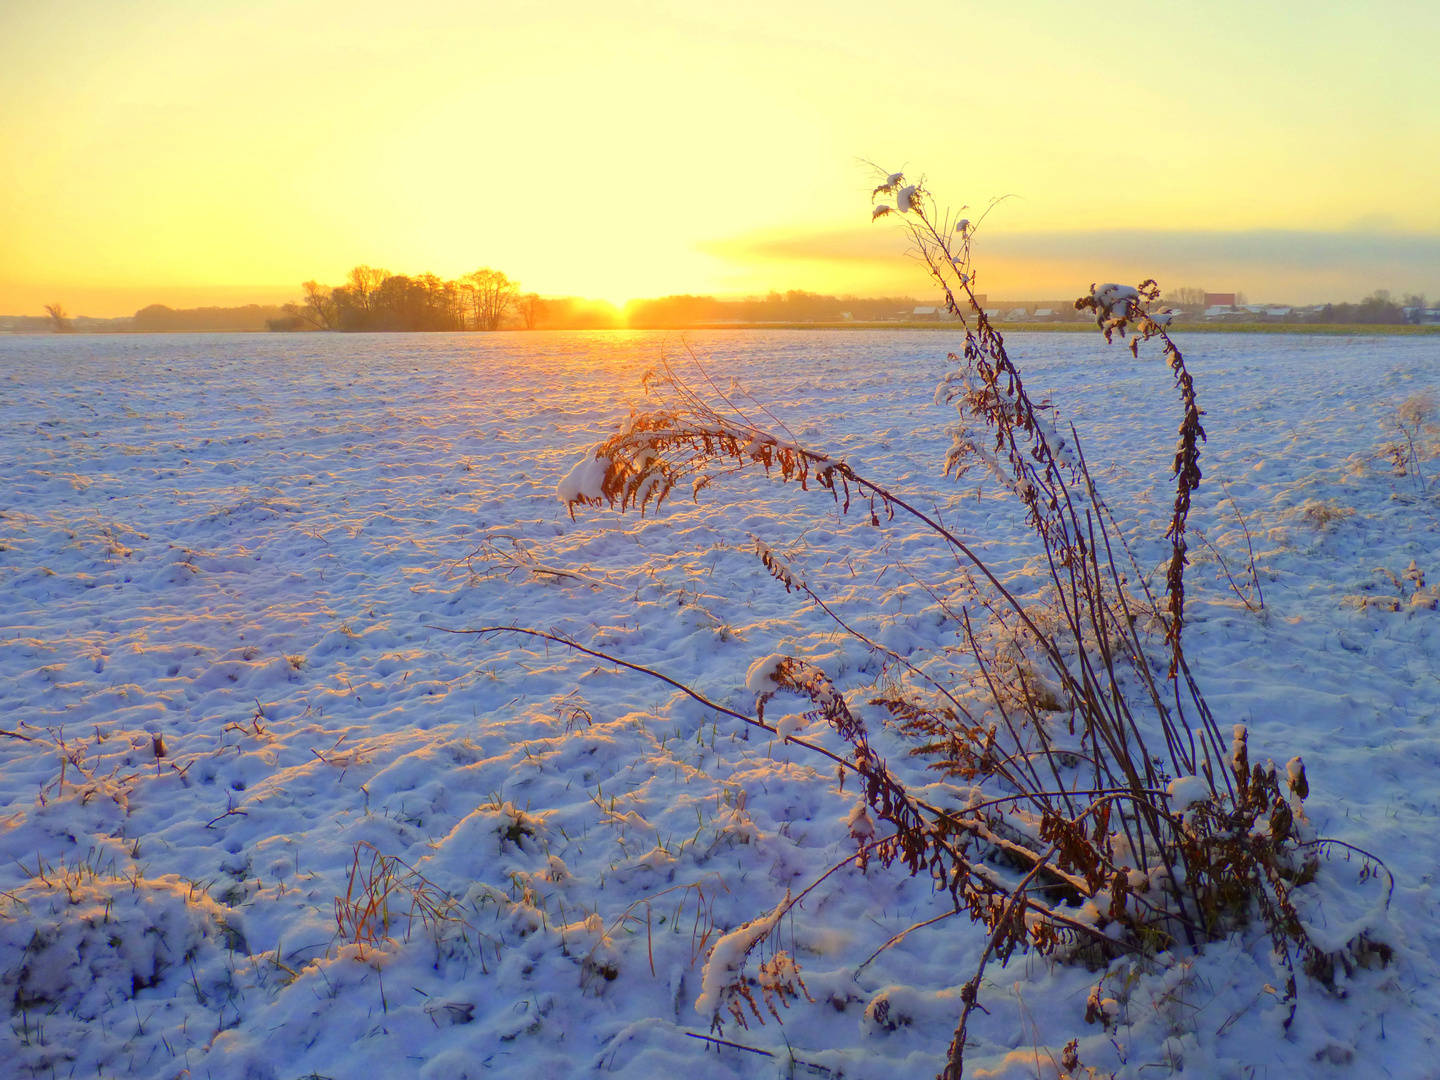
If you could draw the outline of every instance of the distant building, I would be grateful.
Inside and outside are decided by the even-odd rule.
[[[1236,293],[1204,293],[1204,304],[1207,309],[1223,306],[1228,307],[1233,307],[1236,303]]]
[[[1005,317],[1005,321],[1014,322],[1021,321],[1025,321],[1029,316],[1027,309],[1023,307],[1017,307],[1010,310]]]
[[[1270,307],[1265,309],[1264,314],[1269,318],[1282,319],[1290,316],[1292,309],[1288,307]]]
[[[1033,314],[1033,318],[1037,321],[1053,321],[1057,318],[1057,314],[1052,308],[1037,308]]]
[[[937,321],[939,317],[938,309],[934,306],[916,306],[910,314],[909,317],[911,321]]]

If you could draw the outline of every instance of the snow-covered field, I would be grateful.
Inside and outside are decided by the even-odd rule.
[[[937,1071],[985,935],[959,917],[918,931],[856,971],[893,934],[946,910],[928,882],[877,866],[837,871],[794,912],[783,931],[812,999],[722,1036],[753,1051],[704,1042],[710,1019],[695,1012],[708,946],[854,852],[846,824],[855,796],[799,750],[761,740],[651,679],[520,638],[448,634],[494,623],[554,628],[748,711],[747,665],[777,650],[809,655],[862,704],[882,666],[768,576],[753,555],[752,534],[785,553],[847,616],[899,651],[949,635],[928,597],[890,564],[943,572],[922,538],[838,516],[828,497],[744,475],[647,518],[587,509],[572,522],[554,490],[577,456],[623,418],[645,366],[682,350],[674,335],[537,333],[488,336],[228,336],[0,338],[0,978],[7,1075],[258,1078],[535,1077],[928,1076]],[[1287,1037],[1267,937],[1257,929],[1152,973],[1106,979],[1129,994],[1114,1030],[1084,1024],[1086,995],[1102,973],[1020,957],[988,970],[968,1075],[1043,1076],[1072,1036],[1086,1065],[1132,1077],[1440,1076],[1440,929],[1433,890],[1440,845],[1440,613],[1415,602],[1414,566],[1440,584],[1437,505],[1382,455],[1399,404],[1440,384],[1440,344],[1431,339],[1181,336],[1207,412],[1206,478],[1192,521],[1241,577],[1246,541],[1221,479],[1253,534],[1266,609],[1247,611],[1207,553],[1196,554],[1188,653],[1220,723],[1247,723],[1254,757],[1305,757],[1316,829],[1380,855],[1398,880],[1388,915],[1339,890],[1317,916],[1337,935],[1365,926],[1397,948],[1388,968],[1356,972],[1343,999],[1303,980],[1298,1017]],[[688,335],[714,375],[738,378],[807,444],[844,454],[865,473],[937,506],[1002,569],[1025,528],[1011,504],[939,476],[951,414],[931,402],[951,334],[744,332]],[[1048,393],[1076,425],[1110,502],[1158,539],[1167,519],[1176,401],[1164,365],[1086,335],[1012,335],[1033,394]],[[388,939],[354,945],[337,934],[337,898],[357,898],[376,858],[445,911],[407,926],[408,898],[392,895]],[[884,752],[919,784],[927,782],[892,733]]]

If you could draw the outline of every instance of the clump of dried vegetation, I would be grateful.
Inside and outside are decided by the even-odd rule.
[[[459,903],[436,886],[414,868],[396,856],[384,855],[370,843],[362,841],[354,845],[345,896],[335,896],[334,907],[337,942],[358,946],[362,957],[366,947],[379,947],[391,938],[391,931],[403,923],[405,940],[409,940],[417,921],[438,946],[449,928],[464,938],[466,930],[472,929],[459,913]]]
[[[644,378],[648,402],[577,465],[560,489],[574,511],[588,505],[645,513],[678,492],[693,496],[737,471],[752,470],[829,495],[843,513],[861,512],[873,526],[906,517],[951,552],[970,582],[962,592],[927,589],[959,632],[964,647],[902,657],[853,627],[774,551],[757,541],[756,554],[771,575],[884,658],[893,677],[868,703],[885,722],[913,738],[914,753],[933,770],[972,785],[965,806],[941,806],[918,796],[873,747],[867,720],[822,669],[800,656],[771,657],[751,668],[747,684],[758,693],[754,717],[725,707],[673,679],[555,635],[521,627],[484,628],[535,634],[664,680],[717,712],[775,733],[765,708],[779,694],[806,699],[808,720],[828,725],[849,748],[840,754],[786,731],[781,735],[856,780],[862,801],[850,819],[860,866],[873,861],[932,877],[954,907],[989,930],[979,965],[967,982],[942,1078],[962,1076],[967,1026],[987,964],[1023,949],[1098,966],[1123,955],[1191,952],[1258,919],[1272,939],[1293,1021],[1298,969],[1330,985],[1337,969],[1385,961],[1389,950],[1361,939],[1327,951],[1308,932],[1291,894],[1314,879],[1337,842],[1317,838],[1304,813],[1308,782],[1299,756],[1281,766],[1252,754],[1245,725],[1223,725],[1206,703],[1184,653],[1188,520],[1206,438],[1196,385],[1168,328],[1156,283],[1096,286],[1075,305],[1092,313],[1107,342],[1127,338],[1132,354],[1154,342],[1173,375],[1179,415],[1163,592],[1153,593],[1097,483],[1073,426],[1063,426],[1052,404],[1032,398],[1000,332],[991,325],[976,299],[972,246],[979,224],[938,210],[925,188],[897,173],[882,178],[873,217],[897,217],[940,290],[964,342],[936,394],[959,413],[944,471],[982,470],[1022,507],[1048,582],[1036,595],[1016,596],[959,529],[841,458],[799,444],[779,425],[762,424],[722,391],[703,396],[666,365]],[[740,969],[803,892],[715,945],[734,990],[710,993],[717,1027],[724,1003],[743,1020],[742,998],[760,1016]],[[1360,851],[1364,877],[1384,868]],[[769,987],[776,975],[765,968],[758,985]]]
[[[1412,476],[1419,492],[1423,496],[1429,487],[1422,462],[1435,454],[1435,436],[1440,430],[1436,425],[1437,403],[1432,393],[1426,391],[1410,395],[1396,407],[1391,420],[1400,438],[1382,444],[1380,454],[1390,461],[1395,476]]]

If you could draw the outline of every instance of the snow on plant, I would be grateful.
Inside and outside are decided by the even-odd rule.
[[[702,990],[695,1004],[696,1012],[712,1020],[712,1030],[718,1028],[722,1011],[726,1011],[743,1027],[748,1027],[746,1008],[763,1024],[764,1019],[744,971],[748,958],[757,947],[774,933],[780,921],[793,905],[789,895],[771,912],[746,923],[719,938],[711,951],[702,973]],[[786,951],[775,951],[769,960],[760,965],[757,980],[766,1008],[777,1020],[781,1018],[776,1004],[788,1007],[788,1001],[806,993],[799,966]]]
[[[875,189],[875,219],[897,215],[965,340],[935,395],[960,416],[945,471],[981,464],[1022,507],[1032,532],[1032,560],[1049,580],[1033,597],[1012,592],[961,531],[840,457],[800,445],[788,432],[771,430],[723,394],[706,399],[664,363],[642,381],[651,400],[571,470],[558,492],[571,510],[588,505],[646,513],[680,489],[692,495],[747,468],[827,493],[843,513],[858,507],[876,529],[898,516],[917,524],[955,557],[971,584],[958,594],[920,582],[960,632],[963,646],[914,661],[855,628],[764,543],[755,551],[768,573],[885,660],[898,678],[868,703],[905,735],[930,768],[971,782],[972,796],[963,806],[942,806],[923,798],[874,750],[865,718],[820,666],[781,653],[758,659],[745,674],[755,716],[721,705],[674,678],[551,633],[513,625],[478,632],[522,631],[661,679],[716,712],[777,734],[857,779],[861,800],[850,820],[859,867],[873,859],[933,878],[959,910],[989,931],[979,968],[961,989],[962,1007],[943,1077],[961,1077],[967,1025],[987,962],[1023,949],[1094,964],[1127,955],[1198,949],[1258,916],[1270,935],[1294,1019],[1296,955],[1307,971],[1328,983],[1337,964],[1383,956],[1358,932],[1344,943],[1317,942],[1292,897],[1325,870],[1321,855],[1342,844],[1317,839],[1303,811],[1308,785],[1298,757],[1282,771],[1269,761],[1252,762],[1243,725],[1225,735],[1190,672],[1183,646],[1188,517],[1205,436],[1195,383],[1167,330],[1156,283],[1097,285],[1075,305],[1092,312],[1107,342],[1131,334],[1131,350],[1158,339],[1180,398],[1164,599],[1155,597],[1085,458],[1078,434],[1049,402],[1033,400],[1006,345],[977,302],[973,245],[983,223],[939,213],[925,186],[892,172]],[[720,940],[711,958],[698,1008],[717,1025],[723,1009],[744,1022],[744,963],[807,891]],[[789,716],[772,726],[765,708],[779,696],[802,699],[804,718],[839,735],[846,749],[839,754],[799,735]]]

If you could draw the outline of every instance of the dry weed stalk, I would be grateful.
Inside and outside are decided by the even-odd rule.
[[[403,919],[407,942],[416,919],[438,942],[449,922],[470,929],[458,912],[458,903],[403,860],[395,856],[384,855],[369,842],[355,843],[345,897],[335,897],[334,908],[338,939],[350,944],[375,947],[390,939],[390,927]]]
[[[915,520],[954,556],[975,587],[959,600],[928,591],[963,630],[964,655],[943,678],[946,650],[920,665],[881,646],[847,623],[766,545],[756,544],[763,566],[789,591],[803,592],[847,632],[888,658],[898,677],[891,689],[870,701],[913,737],[931,768],[972,781],[972,798],[964,807],[941,807],[916,797],[873,748],[867,725],[822,669],[799,656],[772,657],[751,667],[746,684],[757,693],[755,718],[718,705],[677,680],[555,635],[520,627],[487,627],[533,634],[664,680],[712,709],[774,732],[764,708],[782,692],[809,700],[807,718],[827,724],[849,747],[845,757],[793,736],[788,740],[858,776],[863,800],[850,820],[860,866],[873,858],[933,877],[990,936],[977,972],[961,991],[964,1005],[943,1077],[961,1077],[966,1026],[987,963],[1021,949],[1101,961],[1126,953],[1198,948],[1259,914],[1272,937],[1294,1013],[1294,956],[1326,983],[1335,967],[1375,955],[1362,940],[1329,954],[1312,941],[1289,894],[1315,877],[1326,842],[1317,841],[1302,809],[1308,788],[1302,761],[1251,763],[1244,725],[1223,733],[1190,672],[1182,646],[1188,518],[1205,434],[1194,381],[1167,330],[1156,284],[1097,286],[1075,306],[1092,311],[1107,341],[1131,332],[1130,349],[1159,340],[1181,400],[1164,603],[1153,596],[1096,484],[1072,426],[1062,433],[1051,403],[1032,400],[1005,344],[976,301],[970,248],[977,226],[938,213],[923,186],[892,173],[874,191],[895,198],[873,216],[899,215],[964,335],[964,347],[936,394],[960,414],[945,472],[983,466],[1023,506],[1049,580],[1041,600],[1014,595],[955,528],[835,457],[776,433],[709,381],[714,398],[702,396],[664,363],[643,380],[653,400],[577,463],[558,488],[572,513],[583,504],[646,513],[679,489],[692,496],[729,474],[757,467],[778,480],[827,492],[843,513],[858,505],[874,527],[899,515]],[[736,971],[763,934],[725,962]],[[889,828],[882,840],[871,814]]]

